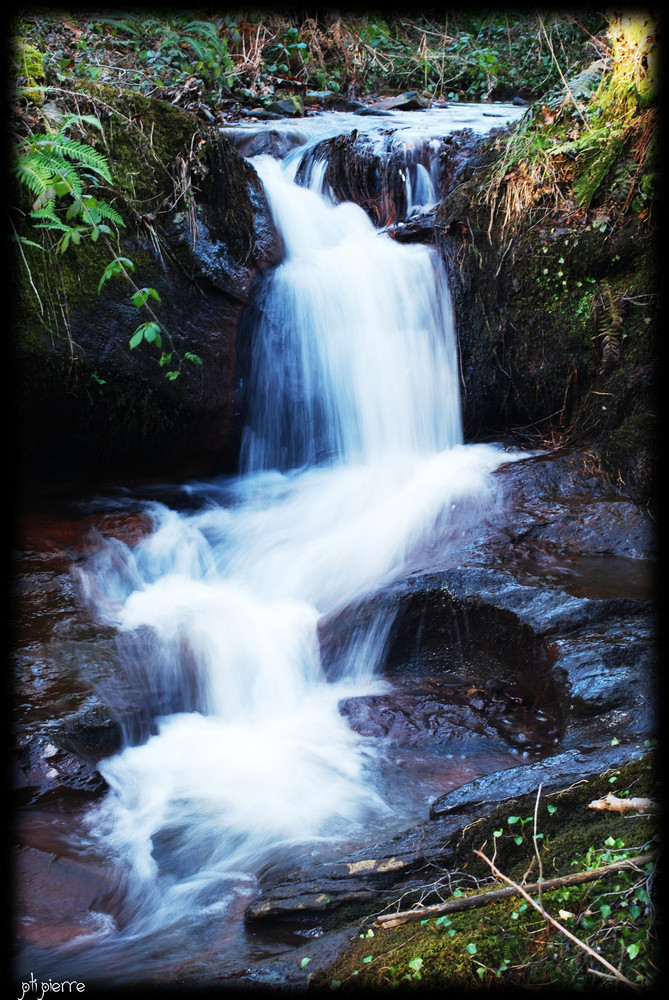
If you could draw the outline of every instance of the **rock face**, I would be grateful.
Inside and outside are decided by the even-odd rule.
[[[354,202],[362,207],[376,225],[383,226],[406,218],[411,206],[408,199],[410,189],[420,183],[419,172],[434,175],[436,201],[447,190],[469,155],[473,140],[472,134],[466,130],[448,135],[439,140],[426,140],[422,143],[403,143],[401,130],[394,129],[381,136],[374,136],[354,130],[322,141],[312,147],[302,161],[297,172],[298,180],[307,181],[316,163],[326,160],[324,182],[337,200]],[[384,110],[371,108],[369,113],[378,113]]]
[[[437,235],[446,259],[460,344],[466,436],[477,440],[514,434],[516,442],[589,440],[613,481],[622,482],[638,503],[654,505],[658,451],[657,388],[657,255],[654,230],[632,213],[619,219],[540,207],[510,217],[496,196],[491,170],[504,154],[503,140],[493,136],[479,142],[454,179],[437,212]],[[604,357],[604,300],[611,293],[620,334],[613,357]],[[511,170],[503,182],[511,186],[515,175]]]
[[[56,298],[62,307],[48,318],[56,328],[46,334],[37,299],[26,279],[21,283],[17,311],[15,412],[19,429],[18,456],[20,476],[25,484],[71,483],[106,478],[193,475],[233,467],[236,460],[235,379],[237,321],[255,274],[279,258],[281,250],[258,177],[241,155],[216,132],[205,136],[195,118],[173,109],[167,117],[172,132],[161,138],[173,174],[164,191],[153,191],[153,201],[162,196],[162,209],[137,217],[130,214],[121,238],[121,254],[132,262],[135,287],[154,287],[161,300],[149,299],[161,328],[162,349],[145,342],[131,351],[128,344],[135,329],[150,317],[130,302],[133,289],[115,276],[97,293],[102,272],[118,251],[89,241],[68,249],[58,261],[61,276],[40,274],[36,249],[29,261],[41,304],[48,311]],[[125,137],[124,155],[135,158],[141,170],[146,138],[143,132]],[[193,141],[189,149],[181,145],[189,130]],[[187,359],[187,353],[197,356],[202,363]],[[164,181],[159,166],[153,171]]]

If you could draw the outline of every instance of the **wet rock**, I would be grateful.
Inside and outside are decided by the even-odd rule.
[[[431,805],[430,815],[432,819],[468,812],[474,807],[483,815],[487,809],[498,806],[505,800],[536,792],[541,785],[543,794],[566,787],[592,773],[594,764],[597,770],[603,771],[610,767],[620,766],[621,760],[629,761],[641,758],[645,752],[642,747],[616,745],[615,747],[579,749],[574,748],[530,765],[506,770],[500,774],[485,776],[440,797]]]
[[[329,926],[333,914],[343,907],[352,907],[358,912],[369,912],[376,908],[387,893],[406,881],[410,876],[432,865],[445,865],[452,856],[452,849],[425,835],[425,826],[421,825],[380,844],[372,844],[332,862],[314,863],[285,872],[280,871],[260,876],[261,895],[245,909],[246,922],[283,920],[304,924],[319,922],[325,927]],[[431,824],[431,832],[443,834],[444,824]]]
[[[652,585],[657,539],[653,522],[626,497],[613,489],[585,454],[574,452],[537,456],[502,466],[495,474],[501,493],[490,517],[463,538],[449,537],[437,555],[439,571],[411,576],[369,599],[321,620],[320,630],[324,665],[333,672],[349,645],[379,613],[395,615],[385,652],[386,670],[417,675],[442,671],[446,676],[466,672],[481,680],[526,684],[543,704],[559,705],[567,739],[570,725],[580,733],[585,718],[600,727],[612,712],[621,731],[647,735],[656,723],[654,689],[657,659],[657,624]]]
[[[364,103],[332,91],[310,91],[304,96],[307,101],[316,103],[323,110],[346,112],[363,112],[369,110],[369,106]]]
[[[512,746],[539,751],[549,749],[557,742],[559,727],[556,721],[536,706],[537,698],[534,692],[516,685],[504,686],[498,683],[478,683],[452,684],[439,677],[404,677],[389,693],[346,698],[340,705],[340,713],[346,717],[351,728],[363,735],[388,740],[395,753],[399,747],[427,747],[434,755],[439,747],[456,748],[462,754],[471,743],[471,754],[478,753],[486,740],[493,743],[495,735]]]
[[[243,989],[256,990],[259,986],[268,991],[274,988],[282,990],[303,988],[309,978],[317,972],[326,968],[349,944],[355,931],[345,930],[317,937],[299,947],[295,947],[285,954],[269,957],[238,973],[230,985],[235,989]]]
[[[306,143],[307,137],[299,127],[284,127],[268,129],[263,128],[256,130],[250,127],[241,128],[229,127],[225,131],[225,136],[239,151],[245,157],[266,154],[282,160],[291,150]]]
[[[15,848],[12,857],[12,869],[16,877],[17,892],[13,902],[14,925],[19,940],[41,948],[56,947],[82,935],[100,932],[105,925],[105,916],[98,909],[97,900],[105,888],[105,873],[82,861],[72,858],[62,857],[27,846]]]
[[[101,759],[111,756],[120,751],[123,744],[122,728],[118,721],[112,719],[102,707],[96,706],[74,716],[53,730],[52,738],[58,746],[74,754],[94,768]]]
[[[401,110],[405,111],[422,110],[428,108],[432,101],[416,90],[412,90],[393,97],[382,98],[380,101],[375,102],[375,107],[382,110]]]
[[[304,114],[304,108],[301,99],[295,95],[281,99],[271,103],[267,106],[267,110],[276,114],[286,117],[302,117]]]
[[[93,766],[77,755],[59,746],[47,737],[25,737],[20,740],[12,755],[12,792],[14,804],[21,807],[53,801],[64,796],[85,800],[94,799],[105,793],[107,787],[106,782]]]
[[[401,129],[392,127],[375,136],[356,130],[323,140],[309,149],[302,160],[296,174],[298,180],[307,182],[315,164],[325,160],[324,183],[338,201],[353,201],[364,209],[376,226],[383,227],[407,220],[411,192],[421,185],[420,177],[428,175],[435,190],[435,202],[452,183],[453,179],[470,156],[474,136],[466,129],[439,139],[404,140]]]

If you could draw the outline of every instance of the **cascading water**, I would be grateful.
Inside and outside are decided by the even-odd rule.
[[[456,343],[444,269],[437,254],[425,247],[402,245],[376,231],[361,208],[333,201],[294,182],[296,162],[254,158],[285,245],[285,258],[261,283],[253,302],[241,472],[238,478],[191,486],[205,498],[196,513],[178,513],[157,502],[149,506],[155,529],[134,548],[110,541],[81,570],[81,590],[100,621],[117,630],[119,675],[104,693],[114,710],[132,701],[145,722],[141,738],[128,722],[126,749],[99,764],[110,792],[87,816],[83,850],[114,860],[121,880],[111,918],[68,946],[68,978],[104,974],[106,982],[160,978],[166,959],[177,947],[189,976],[202,975],[215,954],[219,973],[243,962],[244,942],[240,913],[257,891],[257,874],[264,866],[357,844],[371,828],[391,831],[406,825],[425,810],[424,786],[398,800],[379,778],[381,747],[350,729],[338,706],[349,695],[385,690],[376,674],[391,621],[380,617],[347,650],[332,677],[324,676],[316,628],[321,617],[425,565],[494,502],[490,471],[511,457],[493,446],[465,446],[462,441]]]

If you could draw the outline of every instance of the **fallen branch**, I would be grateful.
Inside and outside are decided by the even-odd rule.
[[[629,798],[623,799],[617,797],[609,792],[605,797],[590,802],[588,807],[597,810],[603,810],[616,811],[621,813],[634,812],[638,812],[650,814],[658,814],[660,810],[659,804],[649,799],[641,798]]]
[[[548,913],[529,893],[526,889],[515,883],[500,871],[488,857],[480,850],[475,850],[474,853],[488,864],[493,874],[515,889],[520,894],[537,910],[548,923],[607,969],[615,979],[636,991],[640,991],[640,987],[625,976],[601,955],[572,933]],[[615,865],[605,867],[612,868],[617,868],[624,863],[621,862]],[[629,859],[629,863],[637,859]],[[598,874],[603,869],[597,869]]]
[[[651,852],[640,856],[619,861],[599,868],[549,879],[527,885],[524,889],[502,876],[498,876],[509,882],[509,887],[487,891],[479,894],[454,898],[442,903],[393,913],[381,914],[376,917],[375,926],[389,928],[410,922],[415,922],[450,913],[479,907],[526,892],[544,892],[551,889],[575,885],[594,880],[611,873],[627,868],[639,868],[656,858],[658,852]],[[476,851],[479,855],[490,864],[490,860]]]

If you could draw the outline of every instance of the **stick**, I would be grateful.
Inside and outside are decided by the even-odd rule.
[[[588,807],[592,809],[616,811],[621,813],[634,812],[638,812],[652,814],[657,814],[660,810],[659,805],[650,799],[642,798],[634,798],[624,799],[616,797],[612,793],[608,793],[605,797],[590,802]]]
[[[621,861],[592,870],[553,878],[530,884],[523,889],[512,882],[509,888],[497,889],[474,895],[455,898],[440,904],[378,915],[375,921],[376,926],[389,928],[410,922],[414,922],[449,913],[478,907],[525,892],[538,892],[540,888],[544,891],[560,887],[579,884],[596,879],[619,870],[630,867],[640,867],[656,858],[658,852],[651,853]],[[489,863],[489,859],[483,858]]]
[[[636,991],[640,991],[640,987],[632,982],[602,956],[592,949],[546,912],[544,908],[533,899],[526,890],[501,873],[482,851],[477,850],[473,852],[487,863],[495,875],[517,890],[552,926],[610,971],[615,978]]]

